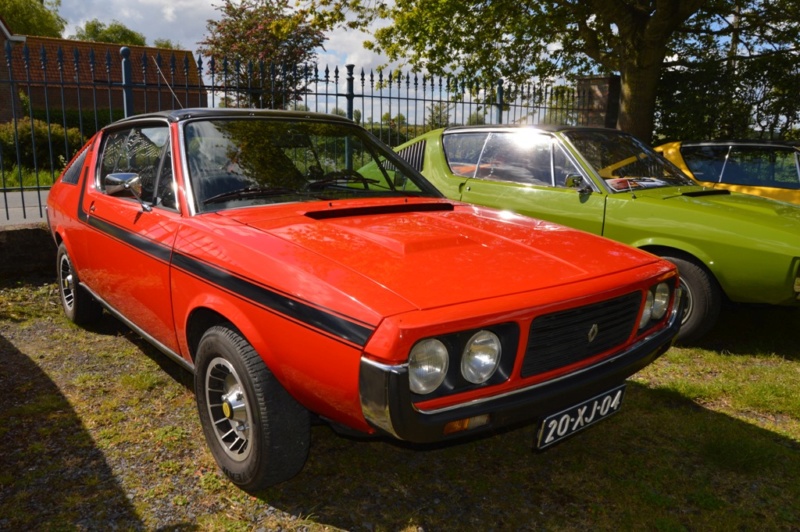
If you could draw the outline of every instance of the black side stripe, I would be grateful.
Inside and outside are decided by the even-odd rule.
[[[347,341],[363,347],[373,332],[371,328],[346,319],[296,300],[262,286],[233,275],[225,271],[180,253],[176,252],[173,257],[173,265],[183,270],[244,298],[271,309],[278,313],[285,315]]]
[[[77,216],[79,220],[152,256],[169,263],[171,258],[173,265],[238,295],[333,336],[362,347],[366,344],[374,329],[368,326],[341,317],[293,299],[274,291],[241,278],[185,255],[177,252],[173,254],[171,249],[92,216],[88,215],[83,206],[86,175],[82,181]]]
[[[169,248],[137,234],[128,231],[120,227],[95,217],[89,217],[88,222],[90,226],[119,240],[154,257],[162,262],[169,263],[172,252]]]

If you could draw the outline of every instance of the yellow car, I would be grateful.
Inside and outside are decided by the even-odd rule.
[[[800,150],[793,144],[765,141],[707,141],[703,142],[671,142],[654,148],[680,168],[690,177],[701,185],[713,188],[721,188],[765,197],[781,201],[800,204]]]

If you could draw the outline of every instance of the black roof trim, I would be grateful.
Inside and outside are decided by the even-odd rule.
[[[800,148],[800,142],[787,140],[783,141],[779,140],[745,139],[740,139],[736,140],[715,140],[693,141],[680,141],[681,147],[722,146],[729,146],[733,145],[740,146],[769,146],[788,147],[797,149]]]
[[[623,132],[617,129],[589,126],[561,125],[546,124],[483,124],[479,125],[469,125],[451,126],[443,129],[444,134],[469,131],[480,131],[485,130],[498,131],[518,129],[534,129],[546,132],[552,132],[573,131],[577,130],[584,131],[610,131]]]
[[[355,123],[348,119],[337,115],[314,112],[277,110],[225,108],[186,108],[188,109],[169,110],[136,115],[124,118],[115,122],[111,125],[141,120],[154,119],[166,119],[172,122],[177,122],[197,118],[228,118],[257,117],[287,119],[306,119],[336,121],[351,124]]]

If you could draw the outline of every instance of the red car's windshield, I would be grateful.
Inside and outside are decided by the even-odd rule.
[[[437,195],[434,189],[417,173],[407,167],[389,150],[356,127],[329,121],[247,118],[239,119],[189,121],[184,127],[184,146],[188,170],[198,213],[257,204],[387,195]]]

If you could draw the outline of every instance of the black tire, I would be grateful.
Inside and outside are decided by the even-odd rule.
[[[199,415],[207,443],[217,463],[228,478],[245,491],[254,492],[289,479],[301,471],[306,461],[310,442],[310,417],[308,411],[293,399],[276,379],[253,348],[238,332],[222,326],[215,326],[206,331],[199,343],[195,367],[195,389]]]
[[[694,342],[706,334],[716,323],[720,313],[722,302],[722,295],[721,290],[716,280],[705,268],[690,260],[674,256],[665,255],[661,257],[670,261],[678,267],[686,307],[682,320],[681,328],[677,337],[677,341],[684,344]]]
[[[73,323],[83,326],[90,324],[99,320],[102,314],[102,307],[80,284],[77,272],[74,269],[65,246],[62,242],[57,249],[57,272],[59,283],[59,290],[60,298],[65,314]]]

